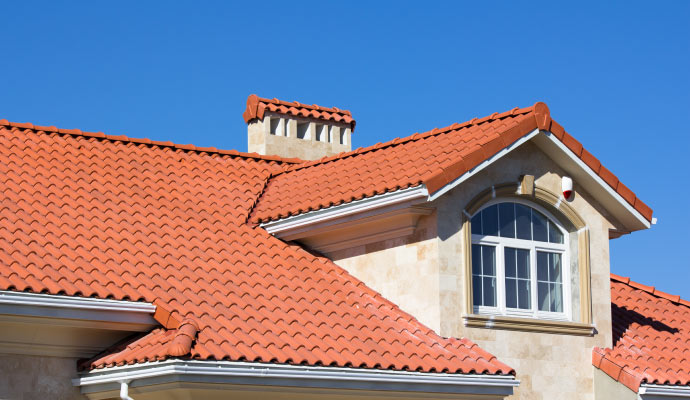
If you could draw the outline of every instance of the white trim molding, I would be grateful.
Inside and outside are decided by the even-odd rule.
[[[640,385],[638,392],[639,396],[642,400],[651,400],[662,399],[666,400],[679,399],[686,399],[690,398],[690,386],[667,385],[647,384],[644,383]]]
[[[276,235],[281,237],[289,232],[293,232],[302,228],[352,215],[405,203],[412,202],[419,203],[427,200],[428,196],[428,191],[424,185],[419,185],[414,187],[408,188],[373,196],[343,204],[288,217],[282,219],[261,224],[270,234]]]
[[[7,291],[0,291],[0,353],[70,357],[91,357],[121,339],[135,332],[146,332],[159,325],[153,317],[156,307],[149,303],[41,294]]]
[[[242,386],[264,387],[268,389],[272,387],[318,389],[410,392],[416,393],[475,394],[497,399],[511,395],[520,382],[511,375],[486,375],[430,373],[352,368],[324,367],[261,363],[222,361],[168,360],[169,361],[144,363],[130,366],[113,367],[89,371],[72,381],[74,385],[81,387],[81,392],[93,398],[102,398],[98,393],[119,391],[122,382],[129,382],[129,395],[165,389],[167,384],[174,383],[174,389],[184,388],[189,383],[189,390],[226,390],[230,389],[241,390]]]

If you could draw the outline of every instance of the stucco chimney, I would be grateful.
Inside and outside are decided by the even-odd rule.
[[[315,105],[308,105],[297,102],[287,102],[276,99],[261,98],[253,94],[248,97],[247,106],[243,116],[248,125],[248,151],[266,155],[274,155],[290,158],[294,157],[306,160],[311,160],[338,153],[351,150],[351,135],[355,127],[355,121],[349,111]]]

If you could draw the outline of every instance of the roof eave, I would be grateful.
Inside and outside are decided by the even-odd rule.
[[[261,363],[225,361],[168,360],[164,361],[92,370],[73,380],[73,384],[80,387],[83,394],[92,394],[119,390],[121,382],[129,382],[129,387],[135,390],[150,390],[151,386],[175,382],[177,387],[192,383],[195,389],[200,389],[206,384],[216,389],[221,385],[232,387],[248,385],[270,388],[279,387],[310,389],[385,391],[421,393],[472,394],[484,395],[488,398],[501,398],[511,395],[520,382],[511,375],[487,375],[431,373],[351,368],[342,368]]]
[[[414,204],[427,201],[429,193],[424,185],[417,185],[412,187],[381,194],[350,202],[304,213],[260,224],[267,232],[282,238],[290,236],[288,240],[292,240],[294,235],[310,229],[315,225],[349,216],[382,209],[388,209],[392,206]]]
[[[157,307],[151,303],[52,295],[7,291],[0,291],[0,352],[13,354],[70,357],[89,357],[134,332],[147,332],[159,323],[153,318]]]
[[[671,399],[690,398],[690,386],[668,385],[650,384],[642,383],[639,388],[638,394],[639,394],[642,400],[649,399]]]

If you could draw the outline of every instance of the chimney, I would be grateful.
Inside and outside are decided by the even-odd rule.
[[[355,127],[355,121],[349,111],[315,105],[308,105],[297,102],[287,102],[276,99],[261,98],[253,94],[248,97],[247,106],[243,116],[248,125],[248,151],[266,155],[274,155],[290,158],[294,157],[306,160],[311,160],[351,150],[351,135]]]

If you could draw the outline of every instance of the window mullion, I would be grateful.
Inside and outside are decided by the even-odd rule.
[[[497,269],[496,274],[497,307],[504,316],[507,310],[505,304],[505,263],[504,256],[505,258],[504,245],[499,243],[496,248],[497,252],[496,257],[497,261],[496,262]]]
[[[534,245],[530,250],[530,281],[531,293],[530,293],[532,301],[531,304],[531,310],[534,317],[536,318],[538,307],[537,300],[538,302],[537,288],[538,290],[537,279],[537,253],[536,248]]]

